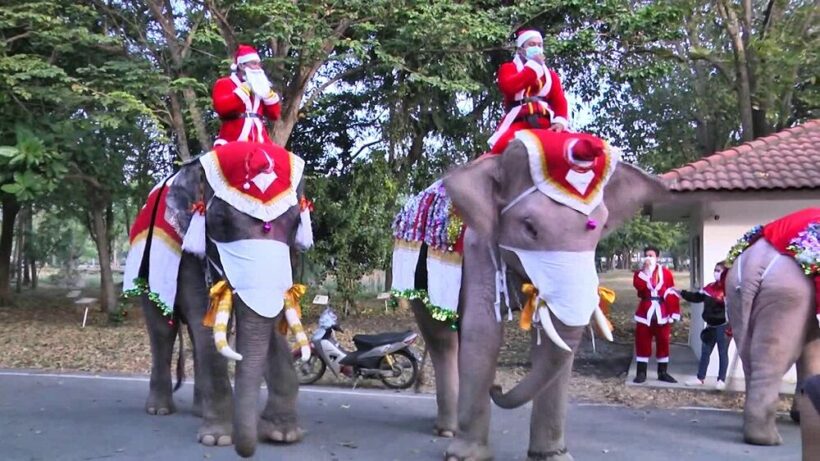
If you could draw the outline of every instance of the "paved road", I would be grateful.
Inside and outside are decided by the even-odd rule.
[[[194,441],[199,419],[191,415],[192,387],[189,383],[176,395],[180,413],[167,417],[147,416],[142,409],[148,382],[143,378],[34,374],[0,369],[0,460],[155,460],[237,460],[233,448],[205,448]],[[304,442],[294,446],[261,445],[254,459],[285,461],[343,461],[439,460],[449,441],[431,436],[435,402],[432,396],[382,391],[352,391],[347,389],[308,387],[302,390],[299,403],[303,424],[309,433]],[[569,413],[569,447],[577,460],[676,460],[799,460],[799,428],[786,421],[779,425],[786,444],[779,447],[754,447],[742,444],[740,438],[740,413],[700,410],[664,410],[573,404]],[[528,436],[529,406],[513,411],[493,409],[492,443],[499,461],[524,459]]]

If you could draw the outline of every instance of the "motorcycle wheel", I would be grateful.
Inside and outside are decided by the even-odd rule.
[[[379,369],[383,371],[393,370],[392,376],[386,376],[382,375],[380,379],[388,388],[397,389],[406,389],[413,385],[417,378],[418,370],[418,364],[415,357],[408,350],[400,350],[381,358],[379,365]],[[391,357],[393,364],[392,368],[387,357]]]
[[[322,360],[313,353],[306,363],[301,357],[294,360],[294,368],[296,372],[299,384],[312,384],[319,380],[324,374],[326,370],[326,365],[323,360]]]

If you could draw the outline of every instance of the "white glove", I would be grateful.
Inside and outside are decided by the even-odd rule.
[[[260,99],[268,98],[271,93],[271,87],[270,83],[262,69],[245,69],[245,78],[251,89]]]

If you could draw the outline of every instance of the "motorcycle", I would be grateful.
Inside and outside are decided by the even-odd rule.
[[[371,335],[354,335],[353,340],[356,347],[356,351],[349,351],[343,348],[336,339],[335,332],[344,332],[338,324],[336,315],[329,306],[320,316],[319,327],[311,337],[311,357],[306,361],[302,360],[300,350],[293,350],[294,364],[300,384],[311,384],[319,380],[329,368],[336,378],[341,375],[354,380],[353,387],[362,379],[380,379],[388,388],[399,389],[410,388],[417,378],[419,360],[409,346],[417,340],[418,335],[411,331],[386,333]]]

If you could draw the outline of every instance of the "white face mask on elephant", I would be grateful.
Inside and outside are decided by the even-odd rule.
[[[254,240],[239,240],[231,242],[214,242],[218,251],[225,278],[229,281],[235,292],[248,307],[262,317],[273,318],[281,312],[284,304],[285,294],[293,284],[290,257],[290,249],[287,244],[273,240],[252,239]]]
[[[600,322],[598,311],[599,298],[598,291],[599,280],[596,272],[594,251],[582,252],[552,251],[534,251],[499,245],[503,249],[515,253],[522,265],[524,270],[538,291],[538,303],[533,315],[533,323],[540,322],[550,339],[563,349],[571,350],[561,338],[552,323],[548,310],[567,326],[583,326],[588,324],[592,315],[596,313],[596,321]],[[601,331],[608,332],[609,328],[602,328]]]

